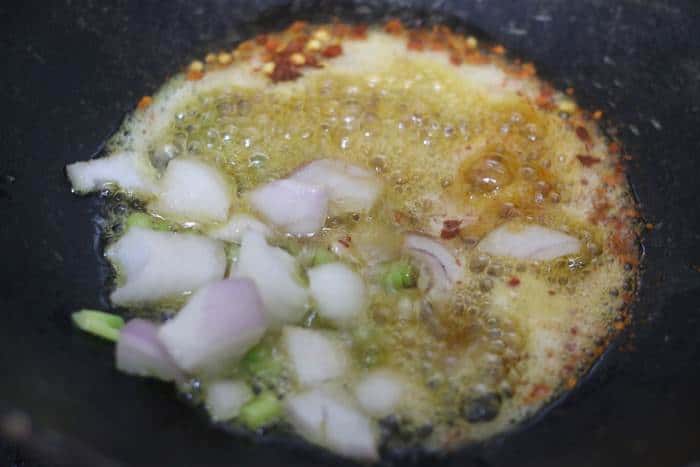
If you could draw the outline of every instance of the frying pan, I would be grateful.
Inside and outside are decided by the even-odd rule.
[[[407,454],[388,463],[457,466],[700,466],[700,266],[699,217],[700,131],[700,5],[693,1],[580,0],[576,2],[541,0],[523,2],[490,0],[419,2],[410,1],[341,3],[326,1],[188,1],[156,2],[121,0],[114,2],[60,1],[7,1],[0,6],[0,48],[4,64],[0,80],[0,249],[0,431],[3,440],[0,465],[181,466],[250,465],[258,466],[353,465],[318,449],[273,438],[259,442],[240,434],[232,436],[209,424],[204,414],[179,401],[170,385],[119,374],[113,367],[112,346],[72,329],[68,313],[79,307],[105,307],[104,286],[109,270],[99,256],[100,240],[94,221],[104,207],[100,197],[78,198],[70,194],[63,170],[66,163],[94,155],[141,95],[152,93],[169,76],[193,58],[268,28],[280,27],[297,18],[377,21],[387,16],[473,27],[538,65],[541,74],[560,88],[573,86],[583,107],[604,110],[609,132],[616,132],[631,155],[630,176],[647,221],[656,225],[644,238],[646,260],[634,321],[582,384],[533,420],[504,435],[440,458]]]

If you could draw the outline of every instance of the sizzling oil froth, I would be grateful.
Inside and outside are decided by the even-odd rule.
[[[287,176],[301,165],[319,158],[341,159],[377,172],[387,184],[379,202],[368,214],[331,218],[319,235],[297,241],[281,236],[273,241],[293,251],[352,238],[352,246],[341,254],[372,284],[378,272],[372,248],[378,240],[390,251],[400,240],[399,233],[415,231],[443,238],[465,271],[449,298],[427,309],[414,293],[395,294],[370,286],[370,309],[349,329],[340,331],[345,345],[357,361],[335,384],[349,384],[372,367],[392,368],[406,377],[411,389],[395,414],[406,432],[419,433],[419,441],[430,447],[449,447],[500,432],[533,412],[560,391],[572,386],[582,371],[587,369],[612,329],[632,277],[614,243],[619,224],[592,221],[603,198],[612,219],[630,206],[625,183],[606,184],[616,172],[617,160],[593,124],[534,104],[543,84],[533,77],[515,77],[496,64],[466,64],[456,67],[445,53],[407,50],[404,39],[373,30],[365,40],[344,43],[342,55],[290,82],[270,84],[259,71],[263,63],[256,59],[208,73],[198,82],[177,75],[155,95],[153,104],[131,117],[109,146],[112,153],[131,149],[158,161],[165,157],[185,155],[207,161],[225,173],[238,194],[232,211],[252,212],[244,194],[262,183]],[[584,246],[580,252],[550,261],[522,261],[485,254],[477,245],[484,236],[504,223],[541,225],[579,238]],[[290,379],[275,382],[282,393],[296,390]],[[446,232],[446,221],[458,222],[458,233]],[[479,412],[490,411],[498,404],[497,416],[479,418]],[[309,316],[309,326],[323,328],[327,323]],[[596,159],[594,164],[582,164],[582,153]],[[555,92],[555,101],[568,99]],[[211,225],[194,226],[206,232]]]

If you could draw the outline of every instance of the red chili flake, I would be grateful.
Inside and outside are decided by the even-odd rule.
[[[289,41],[284,50],[284,54],[290,54],[302,52],[309,38],[305,36],[298,36]]]
[[[556,292],[555,290],[550,290],[552,289],[548,290],[548,294],[553,296],[554,294],[555,296]]]
[[[430,50],[436,51],[440,51],[445,50],[446,46],[443,41],[438,40],[434,40],[429,43]]]
[[[608,151],[612,154],[619,154],[620,152],[620,147],[619,143],[615,142],[611,142],[608,147]]]
[[[474,52],[466,55],[465,60],[467,63],[476,65],[487,64],[491,62],[491,60],[489,57],[478,52]]]
[[[508,285],[512,287],[516,287],[520,285],[521,281],[518,277],[512,276],[508,282]]]
[[[293,33],[296,33],[301,31],[307,27],[308,23],[305,21],[301,21],[297,20],[299,21],[295,21],[289,26],[288,30]]]
[[[443,223],[443,228],[441,231],[441,238],[446,239],[451,239],[456,237],[459,233],[459,229],[462,222],[461,220],[445,220]]]
[[[396,19],[392,19],[388,21],[387,22],[384,28],[387,33],[394,34],[400,34],[403,30],[403,26],[400,20]]]
[[[340,243],[347,248],[351,247],[350,246],[351,241],[351,237],[349,236],[347,236],[339,240],[339,244]]]
[[[553,105],[551,96],[541,94],[536,97],[535,102],[537,106],[541,107],[546,108]]]
[[[570,332],[572,335],[576,335],[578,334],[578,330],[576,326],[570,328]]]
[[[355,39],[365,39],[367,36],[367,32],[368,26],[365,24],[360,24],[353,26],[350,32],[350,38]]]
[[[422,40],[415,38],[409,40],[407,44],[407,48],[410,50],[420,51],[424,50],[424,44]]]
[[[318,60],[315,55],[314,55],[308,53],[304,54],[305,59],[305,63],[304,66],[308,67],[317,68],[322,68],[323,66]]]
[[[330,45],[325,48],[321,53],[322,56],[327,58],[331,58],[339,56],[343,51],[342,46],[338,44],[333,44],[335,45]]]
[[[137,108],[140,109],[144,109],[148,107],[152,104],[153,100],[154,99],[150,96],[144,96],[138,101]]]
[[[283,58],[275,61],[275,67],[270,77],[273,82],[290,81],[298,78],[302,74],[285,58]]]
[[[350,34],[351,30],[351,29],[347,24],[341,23],[335,23],[332,28],[332,35],[338,37],[338,38],[342,38]]]
[[[530,398],[535,399],[540,399],[547,396],[550,392],[550,387],[544,384],[535,384],[530,394]]]
[[[274,37],[268,37],[265,44],[265,48],[270,52],[276,52],[278,48],[279,48],[281,44],[280,40]]]
[[[588,132],[585,128],[581,126],[577,126],[575,130],[577,136],[581,141],[586,142],[586,143],[592,141]]]
[[[186,80],[191,81],[197,81],[203,78],[204,74],[202,71],[199,71],[191,70],[187,72],[186,76]]]
[[[525,62],[522,66],[520,70],[517,75],[518,77],[525,78],[536,75],[536,69],[533,63],[529,62]]]
[[[601,162],[601,159],[593,156],[587,155],[576,155],[577,158],[583,166],[588,167],[594,166],[593,165]]]
[[[454,65],[461,65],[463,61],[463,60],[459,55],[455,54],[451,54],[450,57],[450,62]]]

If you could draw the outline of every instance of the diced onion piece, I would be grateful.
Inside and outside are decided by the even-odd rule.
[[[452,253],[447,248],[437,241],[425,236],[416,234],[410,234],[405,237],[404,244],[404,248],[410,252],[415,250],[429,254],[439,262],[450,282],[455,282],[462,276],[463,272],[461,267]]]
[[[115,184],[128,193],[146,196],[153,195],[156,191],[156,181],[157,175],[155,170],[145,158],[134,152],[120,152],[109,156],[87,161],[78,162],[70,164],[66,167],[67,174],[74,191],[78,193],[85,193],[102,190],[111,184]]]
[[[292,368],[299,382],[303,385],[311,385],[330,380],[342,375],[348,367],[348,357],[340,345],[323,332],[295,327],[284,327],[282,336],[283,344],[292,364]]]
[[[364,377],[355,387],[355,396],[363,410],[367,413],[373,416],[382,417],[390,414],[401,400],[405,390],[405,384],[401,377],[388,370],[375,370]]]
[[[351,212],[366,212],[372,208],[382,190],[382,183],[378,176],[373,172],[340,160],[320,159],[305,165],[292,174],[290,178],[319,187],[324,188],[329,193],[329,214],[334,215],[340,215]]]
[[[361,460],[374,460],[378,458],[377,447],[377,430],[371,420],[362,414],[350,404],[333,395],[321,389],[315,389],[289,397],[285,404],[288,420],[299,434],[311,442],[325,447],[339,454]]]
[[[120,274],[124,276],[125,282],[112,293],[111,299],[115,304],[122,305],[138,304],[156,301],[189,291],[194,291],[205,284],[223,277],[226,269],[226,258],[222,243],[199,235],[156,231],[135,226],[130,228],[119,240],[108,247],[105,255],[117,268]]]
[[[520,259],[538,261],[550,260],[565,255],[579,253],[581,246],[580,241],[576,238],[558,231],[536,225],[518,226],[504,225],[491,232],[482,239],[478,246],[481,251],[497,256],[505,256]]]
[[[211,237],[229,242],[241,243],[244,234],[248,231],[255,231],[261,234],[265,237],[269,237],[272,233],[269,227],[253,217],[246,214],[235,214],[224,224],[218,227],[209,230],[208,235]]]
[[[304,235],[316,233],[323,227],[327,214],[328,199],[326,191],[322,188],[313,186],[290,179],[284,179],[271,182],[250,192],[249,197],[252,206],[268,221],[286,232],[296,235]]]
[[[206,384],[205,401],[206,407],[214,421],[224,421],[232,419],[238,416],[241,408],[253,397],[253,393],[250,387],[245,383],[241,381],[227,380],[217,380]]]
[[[308,291],[298,283],[296,276],[297,272],[297,266],[294,258],[285,251],[276,247],[269,246],[261,234],[252,230],[243,235],[242,243],[233,274],[234,277],[246,277],[252,279],[258,287],[264,304],[267,317],[271,324],[277,326],[281,324],[298,322],[304,315],[308,298]]]
[[[345,326],[349,324],[367,308],[367,293],[365,285],[361,276],[343,263],[334,262],[317,266],[307,271],[310,283],[310,292],[317,305],[319,314],[339,326]]]
[[[242,356],[259,341],[266,329],[266,322],[262,302],[255,284],[251,280],[241,279],[234,280],[228,279],[210,284],[196,292],[174,318],[163,324],[159,333],[159,337],[179,366],[189,372],[204,371],[212,374],[226,364]]]
[[[154,323],[141,319],[132,319],[122,329],[116,345],[116,365],[119,370],[126,373],[146,377],[152,377],[167,381],[184,381],[184,376],[171,356],[158,338],[159,327]]]
[[[165,217],[169,217],[184,221],[211,222],[221,222],[227,219],[232,197],[231,190],[222,174],[215,168],[200,161],[184,158],[178,158],[171,161],[168,165],[161,180],[157,198],[149,204],[149,208]]]

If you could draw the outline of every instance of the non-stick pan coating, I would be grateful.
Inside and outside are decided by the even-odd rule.
[[[141,96],[150,93],[191,58],[257,31],[253,25],[279,27],[298,17],[339,17],[374,21],[388,14],[422,18],[442,17],[453,25],[475,26],[514,52],[536,63],[543,76],[560,88],[572,86],[584,107],[603,110],[634,158],[630,164],[631,177],[648,220],[657,227],[645,237],[646,265],[634,327],[584,384],[537,422],[509,435],[440,459],[441,466],[684,466],[700,459],[700,257],[698,198],[700,194],[700,5],[694,1],[504,1],[372,2],[355,7],[345,2],[209,1],[15,1],[0,4],[0,49],[3,65],[0,80],[0,259],[0,432],[17,434],[21,449],[4,445],[0,465],[10,465],[19,455],[45,459],[44,465],[208,466],[213,465],[349,465],[316,449],[271,441],[261,444],[211,428],[204,415],[178,400],[170,386],[123,375],[113,369],[112,346],[72,329],[67,316],[78,306],[105,307],[101,290],[108,270],[98,258],[94,217],[102,203],[97,197],[82,199],[71,195],[63,171],[65,164],[93,155]],[[436,459],[416,460],[423,465],[438,465]]]

